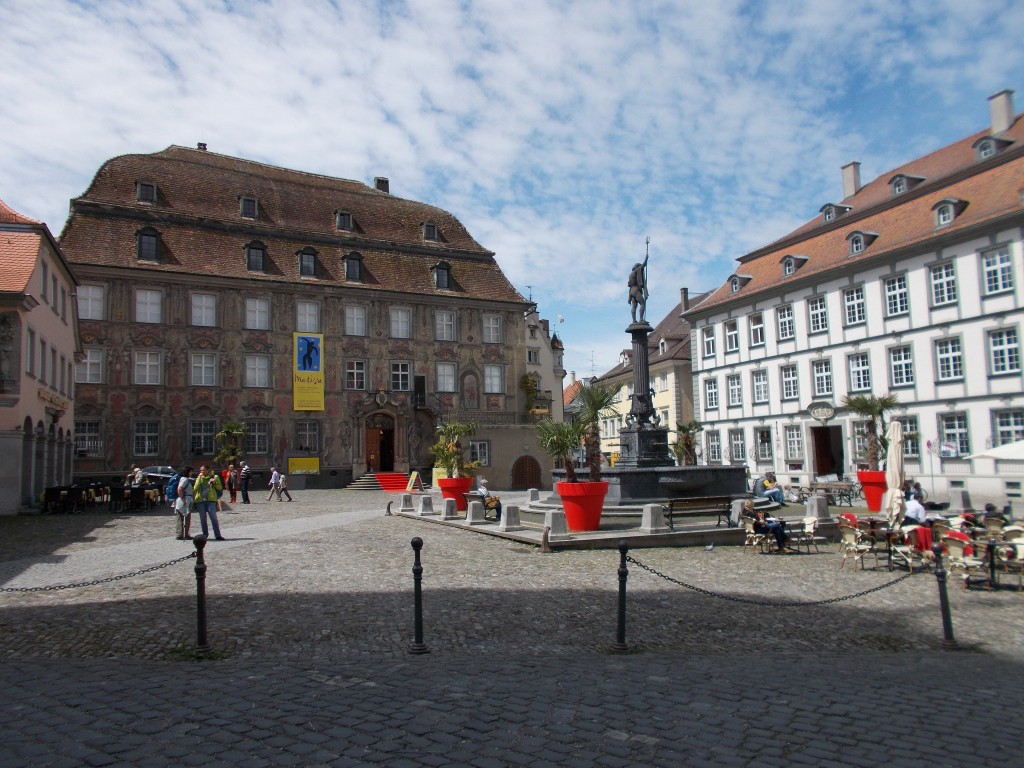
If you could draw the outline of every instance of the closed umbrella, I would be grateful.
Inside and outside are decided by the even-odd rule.
[[[906,507],[903,491],[905,481],[904,460],[904,440],[902,423],[894,419],[889,425],[885,435],[888,445],[886,456],[886,476],[887,488],[884,506],[890,529],[896,527],[902,520]]]

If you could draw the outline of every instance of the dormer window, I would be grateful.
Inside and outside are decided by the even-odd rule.
[[[981,160],[994,156],[996,153],[996,146],[994,141],[988,140],[983,140],[977,147],[977,151],[978,159]]]
[[[242,218],[256,219],[258,215],[258,208],[257,199],[250,197],[242,197],[240,200],[240,214]]]
[[[932,208],[935,216],[935,223],[936,227],[943,227],[952,223],[959,214],[966,206],[966,201],[955,198],[944,198],[936,203]]]
[[[825,223],[833,221],[851,209],[851,207],[837,204],[826,204],[819,209]]]
[[[836,217],[836,210],[833,206],[829,206],[824,210],[823,217],[826,222],[833,221]]]
[[[136,186],[136,197],[139,202],[155,203],[157,198],[156,189],[156,185],[151,182],[138,182]]]
[[[792,276],[807,261],[807,257],[795,255],[786,255],[781,260],[782,271],[784,277]]]
[[[913,176],[905,174],[896,174],[889,181],[892,196],[900,195],[905,193],[919,184],[924,181],[924,177]]]
[[[435,287],[442,290],[447,290],[451,288],[451,267],[447,262],[441,261],[432,268]]]
[[[266,272],[267,255],[266,248],[264,244],[260,242],[254,242],[246,245],[246,267],[248,271],[255,272]]]
[[[848,235],[847,239],[849,246],[849,256],[857,255],[861,253],[878,237],[878,233],[870,232],[855,231]]]
[[[865,245],[863,236],[859,234],[855,234],[850,238],[849,243],[850,251],[851,255],[858,254],[864,250]]]
[[[336,229],[344,231],[353,231],[353,218],[351,213],[344,211],[337,211],[335,214],[335,223]]]
[[[740,279],[737,277],[733,277],[730,281],[730,289],[731,293],[735,293],[739,292],[740,288],[742,287]]]
[[[362,258],[360,254],[354,252],[349,254],[345,258],[345,279],[351,281],[362,281],[363,277],[362,262]]]
[[[299,275],[305,277],[315,277],[316,273],[317,251],[311,247],[307,247],[297,252],[299,267]]]
[[[155,262],[159,261],[159,234],[155,229],[147,227],[137,232],[137,259],[142,260]]]
[[[658,348],[659,354],[663,355],[667,353],[668,348],[666,340],[663,338],[659,340],[659,344]]]
[[[437,225],[431,222],[424,222],[422,225],[422,236],[425,241],[437,241],[439,238]]]

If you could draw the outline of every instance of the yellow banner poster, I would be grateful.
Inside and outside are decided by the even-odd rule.
[[[288,460],[288,475],[314,475],[319,474],[320,467],[319,462],[319,457],[314,456],[312,457],[290,457]]]
[[[322,361],[323,334],[293,333],[293,409],[299,411],[324,411],[324,377]]]

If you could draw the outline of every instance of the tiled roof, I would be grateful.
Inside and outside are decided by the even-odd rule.
[[[577,380],[563,390],[563,407],[568,406],[571,404],[583,386],[583,382],[581,380]]]
[[[0,200],[0,223],[23,224],[40,224],[41,222],[30,218],[13,210],[2,200]]]
[[[115,157],[102,165],[86,193],[72,202],[72,212],[60,242],[72,263],[201,274],[228,275],[274,281],[310,281],[299,276],[296,252],[307,246],[315,247],[322,270],[319,281],[365,288],[520,302],[525,301],[502,273],[491,252],[481,247],[453,215],[436,207],[395,197],[358,182],[285,169],[204,151],[174,146],[158,153]],[[136,258],[136,232],[149,225],[160,234],[160,263],[142,262]],[[257,240],[266,246],[269,265],[265,274],[246,271],[243,246]],[[345,284],[342,258],[353,251],[361,254],[368,279]],[[442,260],[449,262],[455,291],[435,289],[430,268]],[[155,203],[137,201],[136,182],[154,183],[158,192]],[[240,198],[249,196],[258,200],[258,218],[249,220],[240,216]],[[351,213],[354,231],[339,231],[335,226],[335,211]],[[441,241],[423,241],[421,225],[426,221],[436,224]]]
[[[10,231],[0,230],[0,292],[25,293],[37,262],[43,238],[40,232],[28,230],[24,231]]]
[[[739,258],[738,272],[751,278],[734,294],[727,283],[719,288],[690,313],[698,312],[734,301],[748,303],[763,292],[777,292],[789,281],[795,282],[852,264],[868,261],[917,246],[939,236],[946,237],[1004,216],[1024,212],[1024,119],[1018,117],[1012,127],[997,138],[1012,141],[998,156],[979,162],[974,145],[989,133],[982,131],[881,175],[841,202],[853,210],[826,224],[820,215],[785,237]],[[933,209],[938,202],[948,198],[959,199],[966,205],[950,225],[937,228]],[[893,198],[888,182],[896,174],[924,177],[924,181],[905,193]],[[879,234],[860,254],[851,257],[847,237],[856,231]],[[783,277],[780,261],[788,254],[807,258],[794,275]]]

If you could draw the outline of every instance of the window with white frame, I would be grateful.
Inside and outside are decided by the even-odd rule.
[[[101,420],[86,419],[88,420],[74,420],[74,441],[76,454],[81,457],[98,458],[104,456]]]
[[[769,393],[768,372],[764,370],[756,370],[752,372],[752,390],[754,403],[766,403],[769,399]]]
[[[725,352],[732,352],[738,351],[739,347],[739,340],[738,323],[735,319],[725,322]]]
[[[984,288],[986,296],[1012,290],[1013,284],[1012,262],[1008,248],[1004,246],[998,249],[984,253],[982,257],[982,265],[984,277]]]
[[[750,338],[750,345],[753,347],[764,345],[765,341],[764,322],[762,313],[755,313],[750,316],[748,321]]]
[[[405,361],[392,361],[391,366],[391,391],[410,391],[411,387],[411,367],[409,362]]]
[[[931,293],[933,306],[938,306],[955,303],[958,297],[957,293],[955,269],[953,263],[944,263],[930,268]]]
[[[906,275],[900,275],[885,279],[884,289],[886,304],[886,313],[888,317],[906,314],[909,310],[909,298]]]
[[[190,426],[190,453],[194,456],[210,456],[214,454],[215,450],[214,446],[215,442],[214,437],[217,431],[216,420],[193,420]]]
[[[470,461],[478,461],[482,467],[491,466],[490,457],[490,441],[482,440],[469,440],[469,453]]]
[[[843,291],[845,315],[845,322],[847,326],[865,323],[866,317],[866,312],[864,291],[862,285]]]
[[[537,348],[527,348],[527,362],[530,364],[539,365],[541,361],[540,350]]]
[[[318,302],[299,300],[296,303],[296,313],[297,325],[296,329],[298,332],[317,333],[320,331],[320,307]]]
[[[93,285],[80,285],[77,290],[78,311],[80,320],[105,320],[105,290],[103,286]]]
[[[303,421],[296,421],[296,438],[299,449],[312,453],[318,453],[320,449],[320,422],[313,420]]]
[[[721,463],[722,457],[721,435],[719,431],[715,430],[711,430],[706,433],[706,441],[707,461],[710,463]]]
[[[759,427],[754,429],[755,442],[758,462],[769,462],[773,461],[773,449],[771,428]]]
[[[456,341],[455,326],[455,313],[452,311],[438,311],[435,315],[435,339],[441,341]]]
[[[359,305],[347,305],[345,308],[345,334],[351,336],[367,336],[367,307]]]
[[[138,420],[134,423],[133,452],[136,457],[153,456],[158,455],[160,447],[160,422],[156,420]]]
[[[961,341],[958,336],[944,339],[940,339],[935,342],[935,349],[937,369],[937,377],[939,381],[950,381],[963,379],[964,373]]]
[[[504,384],[504,366],[500,365],[483,365],[483,371],[484,383],[483,392],[486,394],[504,394],[505,389]]]
[[[704,380],[704,396],[706,409],[717,409],[719,406],[719,398],[718,381],[715,377]]]
[[[942,204],[936,210],[936,225],[939,227],[943,227],[951,224],[954,219],[955,215],[954,207],[950,204]]]
[[[864,249],[865,245],[865,241],[863,236],[859,234],[854,234],[849,241],[849,250],[851,255],[855,255],[861,253]]]
[[[150,351],[135,351],[134,356],[134,383],[138,385],[158,385],[162,383],[161,368],[162,356],[160,352]]]
[[[1017,441],[1024,440],[1024,409],[1008,409],[994,412],[996,445],[1003,445]]]
[[[351,390],[365,390],[366,380],[366,364],[364,360],[346,360],[346,389]]]
[[[993,141],[987,140],[981,142],[977,147],[977,155],[979,160],[986,159],[995,155],[996,151],[995,144]]]
[[[827,359],[817,360],[812,362],[813,380],[815,396],[830,396],[833,392],[833,381],[831,360]]]
[[[135,293],[135,303],[136,307],[135,320],[140,323],[162,323],[162,295],[160,291],[147,289],[137,289]]]
[[[246,298],[245,303],[245,328],[251,330],[269,330],[270,326],[270,300],[267,298],[260,298]]]
[[[828,323],[827,300],[825,296],[812,296],[807,300],[810,333],[815,333],[826,332],[828,329]]]
[[[197,326],[212,327],[216,325],[216,296],[212,294],[192,294],[191,299],[191,324]]]
[[[780,372],[782,395],[782,399],[787,400],[799,399],[799,393],[798,370],[795,364],[781,366]]]
[[[715,335],[715,330],[713,326],[702,328],[702,337],[703,355],[706,357],[714,356],[716,352]]]
[[[390,318],[390,334],[391,338],[402,339],[407,339],[412,337],[412,309],[403,307],[392,307],[389,312]]]
[[[730,462],[734,464],[741,464],[746,463],[745,433],[743,429],[730,429],[729,433]]]
[[[194,386],[216,386],[216,356],[214,353],[202,352],[193,352],[191,355],[191,384]]]
[[[948,458],[965,457],[971,454],[967,415],[967,413],[953,413],[940,415],[940,426],[942,434],[943,454],[951,447],[955,456],[945,456]]]
[[[75,370],[75,383],[99,384],[103,382],[103,363],[104,355],[102,349],[85,349],[83,352],[83,358],[81,362],[76,363]]]
[[[867,435],[867,422],[863,421],[855,421],[853,424],[853,430],[854,448],[855,454],[861,461],[867,461],[868,444]]]
[[[457,391],[456,378],[456,364],[448,362],[440,362],[436,364],[437,388],[437,392],[453,392]]]
[[[871,389],[871,382],[869,358],[868,353],[855,353],[848,356],[849,384],[850,391],[866,391]]]
[[[911,346],[892,347],[889,351],[890,382],[893,387],[914,385],[914,377]]]
[[[742,385],[741,378],[739,374],[727,376],[728,406],[741,406],[743,401],[742,398]]]
[[[917,416],[900,416],[893,419],[902,425],[904,435],[903,450],[905,458],[918,458],[920,455],[920,450],[918,420]]]
[[[244,386],[248,388],[268,388],[270,385],[269,374],[269,357],[266,355],[257,355],[245,355],[245,371]]]
[[[1020,356],[1018,335],[1015,328],[1005,328],[989,332],[988,336],[991,373],[995,374],[1016,373],[1020,371]]]
[[[796,270],[796,263],[794,259],[790,257],[785,257],[782,262],[783,276],[790,276],[794,274]]]
[[[793,339],[795,335],[795,331],[793,311],[791,304],[776,308],[776,315],[778,341]]]
[[[485,314],[482,318],[483,343],[488,344],[500,344],[502,340],[501,327],[501,316],[494,314]]]
[[[245,423],[246,432],[245,443],[245,451],[248,456],[269,454],[270,426],[269,421],[259,420],[247,420]]]
[[[789,460],[802,460],[804,457],[804,453],[802,429],[799,425],[786,425],[784,430],[786,446],[786,455]]]

